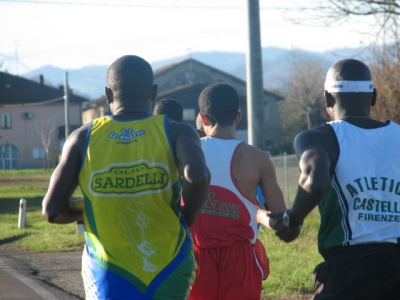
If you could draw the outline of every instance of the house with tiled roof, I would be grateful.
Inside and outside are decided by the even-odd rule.
[[[246,83],[245,81],[230,74],[200,62],[194,59],[190,58],[182,61],[171,64],[154,71],[154,81],[158,86],[158,92],[156,101],[166,98],[171,98],[179,100],[182,104],[184,110],[183,117],[184,121],[194,126],[196,117],[199,111],[198,104],[198,97],[204,87],[217,82],[223,82],[231,85],[237,90],[240,100],[240,107],[243,113],[243,117],[237,128],[237,138],[247,142],[247,100]],[[264,89],[263,97],[266,138],[266,145],[273,145],[278,143],[280,135],[279,130],[279,113],[278,102],[284,97]],[[84,103],[84,118],[85,122],[89,122],[92,118],[102,116],[102,112],[107,111],[107,104],[104,98],[97,103]]]
[[[231,85],[237,90],[240,101],[240,108],[244,114],[237,128],[236,138],[247,142],[247,101],[246,82],[239,78],[193,59],[187,59],[182,61],[166,66],[154,72],[154,82],[158,84],[158,93],[157,100],[165,98],[172,98],[180,100],[184,109],[184,121],[185,121],[195,126],[195,119],[199,111],[198,104],[198,98],[203,88],[213,83],[222,82]],[[272,145],[279,142],[279,112],[278,103],[283,97],[270,91],[264,90],[264,113],[266,129],[266,145]]]
[[[57,163],[60,152],[65,139],[65,114],[64,87],[57,88],[45,85],[42,75],[37,82],[6,73],[0,71],[0,169],[19,169],[47,167],[54,167]],[[89,100],[74,94],[70,89],[69,96],[69,132],[82,125],[82,104]]]

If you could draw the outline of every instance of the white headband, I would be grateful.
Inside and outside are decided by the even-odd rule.
[[[325,84],[325,90],[329,92],[329,93],[336,92],[373,92],[374,88],[373,82],[371,81],[326,81]]]

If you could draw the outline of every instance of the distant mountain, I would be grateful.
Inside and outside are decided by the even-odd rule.
[[[285,49],[274,47],[262,48],[263,68],[263,79],[265,87],[271,89],[278,89],[283,88],[293,62],[299,59],[319,61],[324,69],[328,69],[334,62],[340,59],[361,55],[365,56],[369,54],[364,52],[359,49],[354,49],[348,48],[331,50],[323,53],[317,52],[312,52],[299,49]],[[96,99],[104,95],[104,88],[106,84],[106,73],[109,66],[98,66],[88,66],[78,69],[73,69],[67,70],[69,86],[73,89],[74,93],[90,99]],[[246,79],[246,57],[245,53],[226,52],[195,52],[190,54],[191,58],[233,75],[244,80]],[[64,84],[65,70],[49,65],[23,74],[24,77],[32,80],[39,81],[39,76],[43,74],[45,83],[46,84],[57,87]],[[151,64],[154,70],[164,67],[168,65],[188,58],[189,56],[185,55],[159,61],[152,62]]]
[[[47,65],[24,74],[24,77],[34,81],[40,81],[40,75],[43,75],[44,79],[44,83],[51,86],[58,87],[65,84],[65,71],[68,75],[68,84],[75,94],[91,99],[95,99],[98,98],[104,94],[104,88],[106,84],[105,78],[108,66],[88,66],[78,69],[73,69],[65,70],[51,65]]]
[[[19,75],[23,74],[29,71],[30,70],[28,66],[22,61],[16,57],[12,56],[4,55],[0,54],[0,71],[12,74]]]

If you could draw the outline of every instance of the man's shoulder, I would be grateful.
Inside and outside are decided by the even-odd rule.
[[[260,149],[245,142],[241,142],[238,146],[237,150],[236,152],[241,154],[242,155],[243,155],[250,160],[254,160],[256,161],[261,158],[265,158],[269,159],[269,158],[268,154],[264,151]]]
[[[272,161],[268,154],[262,150],[245,142],[241,142],[235,149],[232,159],[232,166],[235,176],[241,180],[247,183],[255,178],[256,178],[254,182],[256,188],[259,181],[259,177],[261,173],[267,172],[269,174],[274,168]]]
[[[328,124],[324,124],[301,132],[296,135],[294,139],[294,147],[297,154],[299,150],[318,148],[322,146],[328,150],[329,148],[337,146],[337,140],[336,135],[332,127]]]
[[[174,144],[179,141],[181,143],[186,144],[184,145],[195,143],[200,143],[200,139],[194,127],[187,123],[179,122],[177,122],[172,120],[167,123],[168,129],[168,133],[170,138],[173,143]]]
[[[91,125],[91,123],[87,123],[82,125],[78,128],[71,132],[70,136],[69,137],[77,139],[83,139],[83,137],[86,141],[87,133]]]
[[[313,128],[309,130],[311,133],[318,134],[326,134],[328,132],[333,133],[333,129],[331,125],[329,123],[325,123],[325,124],[320,125]]]
[[[331,171],[333,170],[338,158],[340,150],[337,138],[335,133],[332,127],[328,123],[308,130],[301,132],[295,137],[294,144],[295,151],[298,157],[301,157],[304,152],[309,150],[316,151],[321,153],[323,152],[328,154],[331,164]]]
[[[91,125],[92,124],[88,123],[81,126],[72,132],[68,138],[69,141],[73,144],[74,144],[83,150],[83,149],[85,146],[87,141],[88,131]]]
[[[168,119],[168,121],[167,125],[170,132],[171,133],[179,133],[190,134],[197,133],[194,127],[187,123],[174,121],[175,120]]]
[[[327,123],[322,125],[321,125],[301,132],[296,135],[295,140],[304,139],[312,139],[316,138],[318,139],[326,137],[330,138],[334,137],[334,132],[332,126],[331,126]]]

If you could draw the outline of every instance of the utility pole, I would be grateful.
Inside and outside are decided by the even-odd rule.
[[[64,95],[64,105],[65,123],[65,142],[69,134],[69,95],[68,78],[68,74],[69,73],[65,72]]]
[[[266,150],[265,121],[265,106],[263,102],[264,94],[263,86],[262,65],[261,40],[260,33],[260,23],[259,0],[247,0],[248,26],[248,48],[246,58],[247,95],[248,143],[263,150]]]
[[[17,77],[19,75],[18,72],[18,66],[19,62],[18,55],[18,44],[16,39],[15,41],[15,52],[16,68],[16,73]]]

